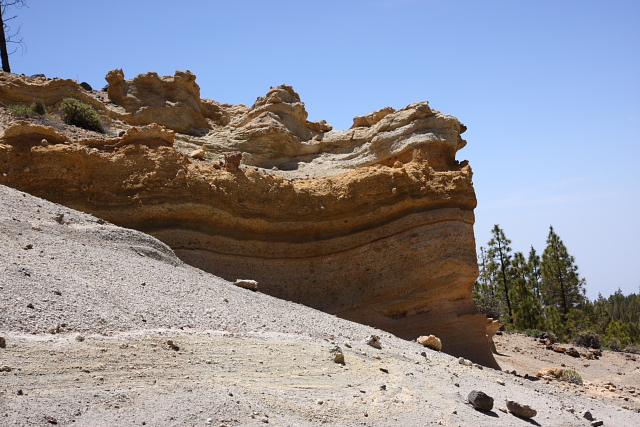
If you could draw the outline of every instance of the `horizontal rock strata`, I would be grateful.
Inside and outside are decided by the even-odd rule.
[[[477,274],[473,227],[476,202],[470,166],[455,161],[455,153],[467,143],[459,136],[466,129],[456,118],[433,111],[425,101],[397,111],[388,108],[354,120],[354,127],[345,131],[334,130],[325,122],[309,122],[299,97],[290,86],[275,87],[251,108],[215,103],[217,115],[204,113],[194,75],[177,73],[172,81],[149,74],[126,82],[117,70],[108,74],[108,95],[120,108],[140,111],[146,99],[161,97],[163,85],[191,85],[181,93],[198,99],[187,108],[202,113],[189,129],[177,125],[165,113],[156,115],[159,123],[136,128],[130,112],[117,116],[130,126],[122,137],[73,139],[49,127],[22,121],[11,123],[0,137],[0,183],[98,216],[116,224],[147,232],[168,244],[183,261],[232,281],[247,279],[258,281],[257,290],[388,331],[408,340],[432,333],[442,340],[443,351],[497,368],[487,343],[485,317],[477,312],[470,293]],[[176,132],[200,131],[208,125],[207,135],[193,140],[193,148],[202,146],[214,160],[192,160],[176,148]],[[242,152],[241,168],[222,168],[216,157],[228,151]],[[316,178],[298,179],[310,174]]]

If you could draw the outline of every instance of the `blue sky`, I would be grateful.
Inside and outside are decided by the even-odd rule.
[[[587,281],[587,296],[608,295],[620,287],[624,293],[639,292],[640,236],[640,180],[636,164],[640,156],[640,1],[542,1],[323,0],[202,1],[128,0],[27,0],[29,7],[19,10],[12,26],[20,25],[28,51],[10,56],[12,72],[78,79],[101,89],[107,71],[122,67],[127,78],[152,70],[164,75],[187,69],[196,73],[202,96],[222,102],[251,104],[273,86],[284,83],[292,85],[306,104],[311,120],[325,119],[338,129],[351,127],[352,118],[387,106],[398,108],[426,99],[434,109],[456,116],[467,125],[467,147],[458,153],[458,160],[468,159],[473,168],[478,201],[476,231],[478,246],[487,244],[493,224],[501,224],[514,250],[528,252],[531,245],[542,253],[550,224],[564,241]]]

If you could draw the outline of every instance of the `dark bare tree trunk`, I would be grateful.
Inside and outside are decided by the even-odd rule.
[[[2,27],[0,33],[0,53],[2,64],[2,69],[6,72],[10,72],[10,68],[7,47],[7,43],[5,33],[4,19],[2,15],[2,7],[0,7],[0,24]]]
[[[506,269],[507,269],[507,264],[508,260],[505,260],[505,255],[503,251],[506,249],[501,246],[501,241],[498,241],[498,253],[500,258],[500,262],[503,284],[504,286],[505,298],[507,305],[509,317],[512,318],[513,314],[512,312],[511,303],[509,295],[509,288]]]
[[[10,8],[21,8],[27,6],[26,0],[0,0],[0,24],[2,27],[0,30],[0,56],[2,63],[2,68],[4,72],[11,72],[9,62],[9,54],[7,47],[7,43],[13,43],[19,45],[24,50],[24,44],[20,36],[19,38],[20,28],[12,34],[9,25],[6,23],[16,18],[18,16],[11,16],[7,17],[7,10]]]

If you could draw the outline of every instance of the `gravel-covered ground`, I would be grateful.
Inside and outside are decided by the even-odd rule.
[[[434,425],[465,426],[501,425],[590,426],[583,413],[590,410],[595,419],[616,427],[640,425],[640,414],[534,381],[486,368],[462,365],[457,359],[397,338],[379,330],[337,318],[307,307],[241,288],[182,263],[166,245],[142,233],[117,227],[91,216],[0,186],[0,336],[7,341],[0,349],[0,426],[52,425],[97,426],[143,425],[154,426],[256,426],[260,425],[303,426],[324,424],[335,426],[413,426]],[[471,390],[481,390],[496,399],[492,412],[476,411],[465,401]],[[505,398],[535,407],[539,415],[528,421],[506,412]],[[336,344],[344,352],[345,364],[334,363],[330,350]],[[364,342],[372,333],[381,336],[382,349],[372,348]],[[250,279],[238,271],[238,279]]]
[[[576,371],[583,380],[582,384],[545,379],[541,380],[560,388],[611,403],[624,409],[630,409],[640,412],[640,355],[629,353],[602,350],[602,354],[599,358],[588,359],[583,356],[572,356],[568,354],[547,349],[545,345],[539,341],[523,334],[505,333],[494,338],[499,354],[495,357],[503,370],[513,371],[522,376],[534,376],[544,368],[557,367]],[[586,349],[570,344],[559,344],[558,347],[569,348],[573,347],[586,355]]]

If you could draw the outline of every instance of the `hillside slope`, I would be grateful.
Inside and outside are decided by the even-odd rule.
[[[452,356],[422,348],[419,344],[294,303],[244,289],[181,262],[167,246],[146,234],[112,225],[96,218],[0,185],[0,334],[7,342],[0,350],[0,399],[0,426],[44,425],[105,426],[124,425],[175,426],[196,425],[233,426],[307,426],[323,424],[335,426],[412,426],[435,425],[464,426],[498,425],[503,426],[590,426],[581,413],[588,410],[605,425],[640,426],[640,414],[492,369],[462,365]],[[486,413],[474,410],[465,400],[471,390],[481,390],[495,398],[494,410]],[[503,411],[506,398],[536,407],[538,415],[530,422]],[[344,353],[345,365],[333,362],[330,350],[336,344]],[[377,349],[365,344],[371,334],[380,335],[383,348]]]

